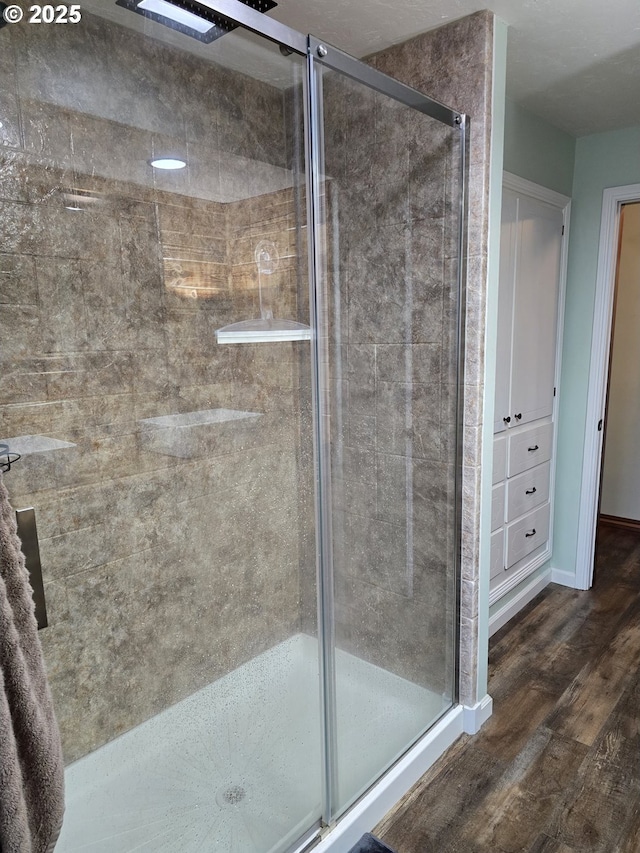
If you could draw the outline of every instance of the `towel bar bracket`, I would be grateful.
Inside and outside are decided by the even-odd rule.
[[[6,473],[10,471],[13,464],[21,459],[21,455],[18,453],[10,451],[9,445],[3,442],[0,442],[0,470],[2,473]]]

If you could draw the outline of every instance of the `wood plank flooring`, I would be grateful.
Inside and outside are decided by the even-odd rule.
[[[417,784],[373,832],[399,853],[597,853],[640,853],[640,531],[602,524],[599,530],[594,589],[583,593],[550,584],[520,615],[491,639],[489,692],[494,700],[494,715],[475,738],[464,736]]]

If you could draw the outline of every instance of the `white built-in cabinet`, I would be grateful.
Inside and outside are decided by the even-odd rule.
[[[497,602],[549,559],[551,552],[556,410],[558,398],[559,346],[563,296],[564,242],[567,238],[569,198],[506,173],[503,185],[498,311],[491,538],[491,605]]]

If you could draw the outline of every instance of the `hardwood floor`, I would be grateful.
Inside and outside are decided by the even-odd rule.
[[[600,525],[594,589],[584,593],[550,584],[520,615],[491,639],[489,692],[494,700],[494,715],[476,737],[463,736],[373,831],[399,853],[520,853],[640,853],[640,531]]]

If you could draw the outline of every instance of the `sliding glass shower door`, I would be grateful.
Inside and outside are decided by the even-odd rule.
[[[456,701],[455,664],[457,603],[458,405],[461,312],[460,283],[464,139],[459,116],[311,38],[317,135],[314,161],[317,277],[319,447],[322,480],[331,484],[321,497],[325,551],[323,585],[325,612],[325,697],[330,707],[327,742],[329,813],[340,814]]]

